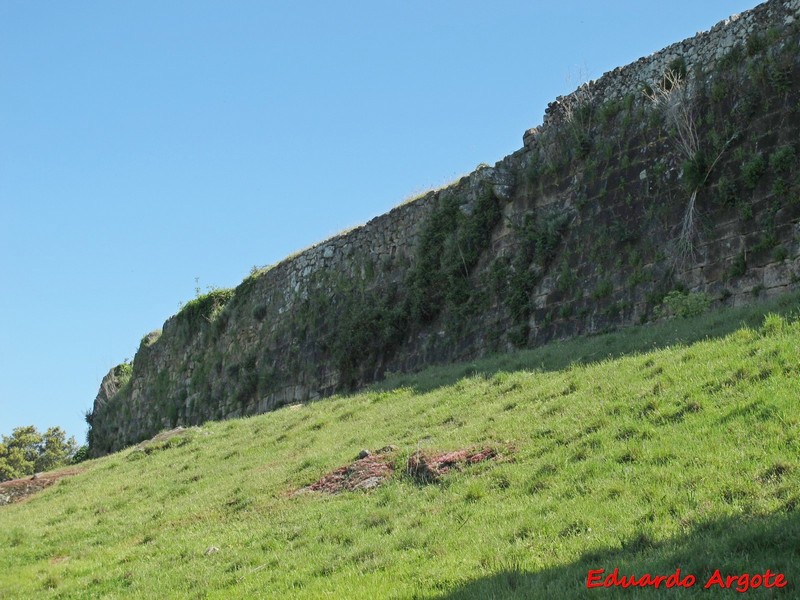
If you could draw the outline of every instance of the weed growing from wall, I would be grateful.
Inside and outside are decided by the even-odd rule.
[[[432,320],[438,313],[444,301],[445,287],[441,280],[442,260],[446,246],[452,246],[451,241],[458,227],[458,198],[451,194],[441,194],[438,199],[438,203],[422,230],[414,264],[407,278],[411,316],[413,321],[424,324]]]
[[[451,192],[444,192],[421,228],[415,258],[411,265],[404,265],[402,282],[392,278],[399,264],[386,264],[380,269],[364,269],[364,277],[345,277],[334,272],[320,271],[307,283],[305,296],[296,306],[289,324],[284,326],[278,335],[280,339],[296,341],[300,347],[289,352],[286,365],[282,364],[279,371],[292,372],[291,357],[316,353],[315,362],[330,365],[338,372],[340,389],[353,389],[361,383],[379,378],[385,365],[405,339],[439,318],[445,317],[449,333],[456,333],[467,324],[473,308],[483,300],[473,280],[473,272],[481,257],[490,245],[492,232],[500,221],[500,207],[490,188],[486,185],[471,207],[465,207],[460,196]],[[282,380],[279,372],[272,372],[268,382],[256,381],[242,388],[247,392],[254,389],[262,396]],[[356,262],[366,266],[372,263],[370,257],[362,256]]]
[[[593,89],[589,83],[584,83],[574,92],[563,100],[561,106],[563,114],[563,125],[568,139],[562,143],[564,152],[569,158],[585,159],[590,153],[592,146],[592,130],[595,117],[595,106]],[[613,107],[602,117],[610,119]]]
[[[741,172],[742,178],[746,187],[751,190],[755,188],[759,181],[766,171],[767,164],[765,158],[758,153],[742,165]]]
[[[406,284],[409,294],[410,318],[413,323],[423,325],[435,319],[444,308],[458,311],[468,304],[473,288],[470,282],[471,273],[483,252],[488,248],[493,230],[499,222],[501,215],[499,205],[490,188],[486,186],[479,195],[471,214],[461,211],[458,197],[453,194],[441,194],[439,203],[422,230],[415,263],[407,275]]]
[[[698,129],[698,122],[690,87],[686,79],[686,64],[673,61],[663,77],[661,84],[646,94],[656,107],[660,108],[663,114],[669,131],[684,158],[682,168],[684,180],[689,196],[677,242],[678,260],[685,260],[693,254],[693,240],[695,233],[695,208],[698,191],[704,185],[710,174],[730,143],[737,137],[735,133],[722,144],[716,157],[709,161],[701,145]]]
[[[773,152],[770,156],[769,162],[772,170],[779,175],[785,175],[791,172],[796,163],[797,159],[795,148],[791,145],[784,145]]]
[[[663,299],[662,302],[656,309],[656,315],[663,317],[676,317],[687,318],[697,316],[707,311],[711,303],[710,297],[704,293],[690,293],[678,290],[670,291]]]
[[[515,346],[521,347],[527,344],[529,329],[528,323],[531,313],[531,296],[536,286],[554,258],[568,222],[568,216],[563,213],[556,213],[546,216],[526,215],[522,223],[516,226],[517,250],[511,264],[505,300],[515,326],[510,335],[510,339]]]
[[[188,336],[193,337],[203,327],[215,321],[221,314],[222,310],[234,294],[234,289],[213,289],[205,294],[198,295],[198,297],[188,302],[176,316],[177,323],[184,327]]]
[[[727,274],[729,278],[735,278],[740,277],[746,273],[747,270],[746,253],[744,250],[738,254],[732,262]]]

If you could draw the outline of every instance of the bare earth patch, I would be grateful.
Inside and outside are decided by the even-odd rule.
[[[373,489],[394,474],[396,446],[388,446],[374,453],[363,451],[353,463],[335,469],[315,482],[296,491],[294,495],[312,491],[333,494],[348,491]],[[467,448],[449,452],[428,452],[418,451],[411,455],[406,463],[405,472],[419,483],[433,483],[439,480],[450,471],[464,466],[498,458],[502,454],[497,448],[487,446],[478,448]]]
[[[325,475],[317,481],[310,485],[300,489],[296,493],[312,491],[334,494],[344,491],[365,490],[373,489],[394,473],[393,461],[393,453],[397,449],[393,446],[388,446],[374,453],[362,451],[362,457],[349,465],[341,467]]]
[[[498,449],[488,446],[479,448],[468,448],[455,451],[434,453],[422,451],[415,452],[409,459],[407,465],[407,473],[420,483],[431,483],[439,480],[450,471],[467,465],[474,464],[498,457]]]
[[[56,471],[36,474],[31,477],[12,480],[0,483],[0,506],[23,500],[51,485],[61,478],[75,475],[82,472],[84,469],[77,467],[69,467]]]

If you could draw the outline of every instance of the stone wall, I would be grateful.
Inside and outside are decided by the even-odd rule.
[[[729,17],[705,32],[699,32],[693,37],[676,43],[628,65],[616,68],[594,81],[588,82],[587,86],[593,95],[602,101],[618,99],[632,93],[639,94],[644,86],[656,83],[676,60],[683,60],[687,72],[709,76],[734,47],[746,47],[749,39],[754,36],[769,36],[771,31],[785,31],[794,26],[800,12],[800,0],[773,1],[765,2],[746,12]],[[581,93],[580,89],[567,97],[559,97],[548,107],[544,120],[545,125],[563,118],[563,106],[569,103],[571,97]]]
[[[246,278],[235,290],[220,290],[192,301],[164,324],[163,330],[145,336],[131,366],[117,367],[104,379],[91,416],[90,448],[95,456],[135,443],[166,428],[252,414],[357,388],[390,372],[412,371],[434,363],[464,359],[657,319],[664,294],[677,290],[719,305],[739,304],[792,289],[800,279],[800,43],[799,1],[770,1],[703,33],[607,74],[549,105],[543,125],[525,133],[524,147],[490,167],[484,165],[451,186],[432,192]],[[687,108],[699,145],[690,155],[680,144],[668,109],[649,100],[642,89],[658,90],[668,68],[683,74],[668,102]],[[687,215],[695,217],[688,235],[681,231]]]

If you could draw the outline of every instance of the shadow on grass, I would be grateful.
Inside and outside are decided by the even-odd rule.
[[[533,573],[502,565],[497,574],[475,580],[442,595],[432,596],[441,600],[492,599],[543,599],[566,598],[570,599],[667,597],[672,598],[698,597],[705,598],[757,597],[800,598],[800,513],[795,508],[799,502],[797,498],[786,503],[786,511],[767,516],[730,518],[707,522],[698,526],[687,536],[654,544],[645,534],[628,541],[621,549],[610,548],[588,553],[573,563]],[[624,588],[587,588],[588,570],[605,569],[604,577],[615,569],[619,568],[619,575],[672,575],[679,567],[682,578],[689,574],[696,576],[696,583],[688,588],[659,589],[634,587]],[[732,589],[721,589],[718,585],[708,589],[703,588],[718,568],[722,576],[764,573],[768,568],[773,574],[782,573],[788,583],[781,589],[752,588],[743,593],[737,593],[735,582]]]
[[[756,328],[761,326],[765,315],[770,312],[782,315],[796,314],[800,304],[800,293],[794,292],[759,303],[744,307],[721,309],[690,318],[679,318],[646,325],[628,327],[609,333],[578,337],[563,342],[553,341],[541,347],[493,355],[472,361],[431,367],[416,373],[390,375],[385,379],[368,387],[373,390],[390,390],[406,386],[419,394],[452,384],[465,377],[478,376],[488,377],[502,371],[557,371],[575,364],[587,364],[678,345],[687,345],[707,339],[721,338],[745,326]]]

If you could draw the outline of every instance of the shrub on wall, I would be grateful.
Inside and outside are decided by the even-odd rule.
[[[699,315],[706,311],[710,307],[711,299],[706,293],[688,293],[677,290],[667,293],[657,311],[658,315],[664,317],[679,317],[686,318]]]
[[[796,151],[792,145],[783,145],[772,153],[769,160],[770,166],[775,173],[783,175],[789,173],[796,163]]]
[[[766,161],[762,155],[758,154],[742,165],[742,174],[744,182],[747,188],[754,189],[757,185],[760,179],[766,170]]]
[[[406,286],[409,291],[410,315],[411,322],[425,324],[435,319],[444,307],[455,308],[469,301],[472,287],[468,278],[483,252],[489,247],[492,232],[500,220],[501,215],[499,205],[488,185],[480,193],[471,214],[466,214],[460,210],[459,198],[454,194],[442,194],[439,203],[422,230],[415,263],[406,279]]]
[[[199,328],[216,320],[221,314],[222,310],[227,303],[234,295],[234,289],[211,289],[207,294],[198,295],[198,297],[188,302],[177,315],[178,322],[184,324],[190,336],[196,334]]]
[[[568,214],[557,212],[545,216],[525,215],[523,222],[515,228],[517,243],[517,249],[510,266],[508,284],[504,288],[505,295],[502,299],[509,309],[510,314],[516,325],[510,336],[511,343],[518,347],[526,346],[529,329],[527,322],[531,313],[531,295],[535,287],[555,256],[568,222]]]

